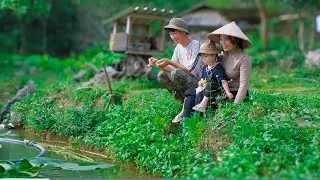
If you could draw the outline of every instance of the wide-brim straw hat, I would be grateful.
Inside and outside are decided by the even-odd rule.
[[[222,27],[208,34],[208,38],[218,43],[220,43],[220,35],[226,35],[236,37],[243,40],[243,48],[250,48],[252,47],[252,43],[249,39],[236,24],[234,21],[230,23],[225,25]]]
[[[200,47],[199,54],[219,54],[219,53],[218,49],[217,49],[214,41],[210,40],[207,40],[203,42]]]
[[[178,30],[184,32],[186,32],[188,35],[189,33],[188,27],[185,21],[181,18],[172,18],[169,22],[169,24],[163,28],[166,29],[173,29]]]

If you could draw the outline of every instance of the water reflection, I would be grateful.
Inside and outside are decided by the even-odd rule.
[[[149,178],[155,179],[153,175],[139,173],[134,167],[126,165],[121,165],[117,164],[116,166],[111,163],[110,164],[111,160],[95,156],[87,156],[94,160],[94,162],[87,162],[76,159],[69,156],[68,157],[64,156],[60,153],[47,149],[46,153],[42,157],[34,158],[40,153],[37,149],[21,144],[16,144],[6,143],[0,142],[2,146],[0,149],[0,160],[6,160],[27,159],[33,164],[50,164],[51,167],[59,167],[59,169],[42,170],[40,173],[40,176],[45,178],[61,180],[72,180],[87,179],[91,180],[102,179],[142,179]],[[8,138],[12,138],[21,140],[25,139],[37,141],[41,144],[41,141],[35,137],[31,136],[27,134],[23,131],[13,131],[13,133],[5,135]],[[8,132],[9,131],[0,130],[0,135]],[[97,170],[96,166],[100,166]]]
[[[22,144],[18,144],[5,142],[0,142],[0,143],[2,146],[2,148],[0,150],[0,160],[11,160],[26,159],[33,158],[39,154],[39,151],[36,149]]]

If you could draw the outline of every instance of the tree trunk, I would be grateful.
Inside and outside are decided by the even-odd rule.
[[[42,29],[42,51],[43,53],[47,53],[47,40],[48,36],[47,31],[47,18],[43,18],[45,19],[41,19]]]
[[[26,54],[27,52],[27,43],[26,30],[24,21],[22,17],[20,18],[19,18],[20,34],[20,40],[21,42],[19,50],[21,54]]]
[[[256,5],[259,12],[259,13],[261,24],[260,36],[261,36],[263,48],[266,49],[264,50],[268,49],[268,35],[267,20],[268,22],[267,17],[266,11],[265,9],[261,2],[261,0],[255,0]]]
[[[311,18],[312,18],[311,24],[312,22],[311,27],[310,38],[309,43],[310,41],[309,45],[308,50],[309,51],[313,50],[314,46],[315,39],[316,35],[316,20],[315,22],[314,17],[316,17],[316,16],[312,14]]]
[[[299,47],[301,51],[301,52],[306,53],[305,48],[305,31],[304,33],[305,29],[304,19],[302,15],[303,14],[298,15],[300,16],[298,22],[299,20],[299,28],[298,35],[299,43]]]

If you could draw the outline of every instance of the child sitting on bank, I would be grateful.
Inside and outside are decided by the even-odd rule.
[[[202,79],[198,82],[199,86],[196,90],[197,95],[203,93],[203,98],[201,102],[192,108],[194,110],[200,112],[205,112],[207,108],[210,99],[214,99],[217,95],[221,94],[221,90],[220,86],[222,85],[228,99],[233,99],[233,94],[231,93],[229,88],[225,71],[222,65],[219,63],[218,58],[218,51],[216,47],[214,42],[210,40],[206,40],[201,44],[199,53],[202,57],[203,60],[206,65],[203,67],[202,72]]]

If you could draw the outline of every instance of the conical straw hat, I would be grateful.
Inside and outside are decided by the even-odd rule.
[[[236,24],[234,21],[230,23],[225,25],[222,27],[208,34],[208,38],[218,43],[220,43],[220,35],[226,35],[236,37],[241,39],[244,40],[243,43],[244,48],[250,48],[252,47],[252,43],[248,38]]]

